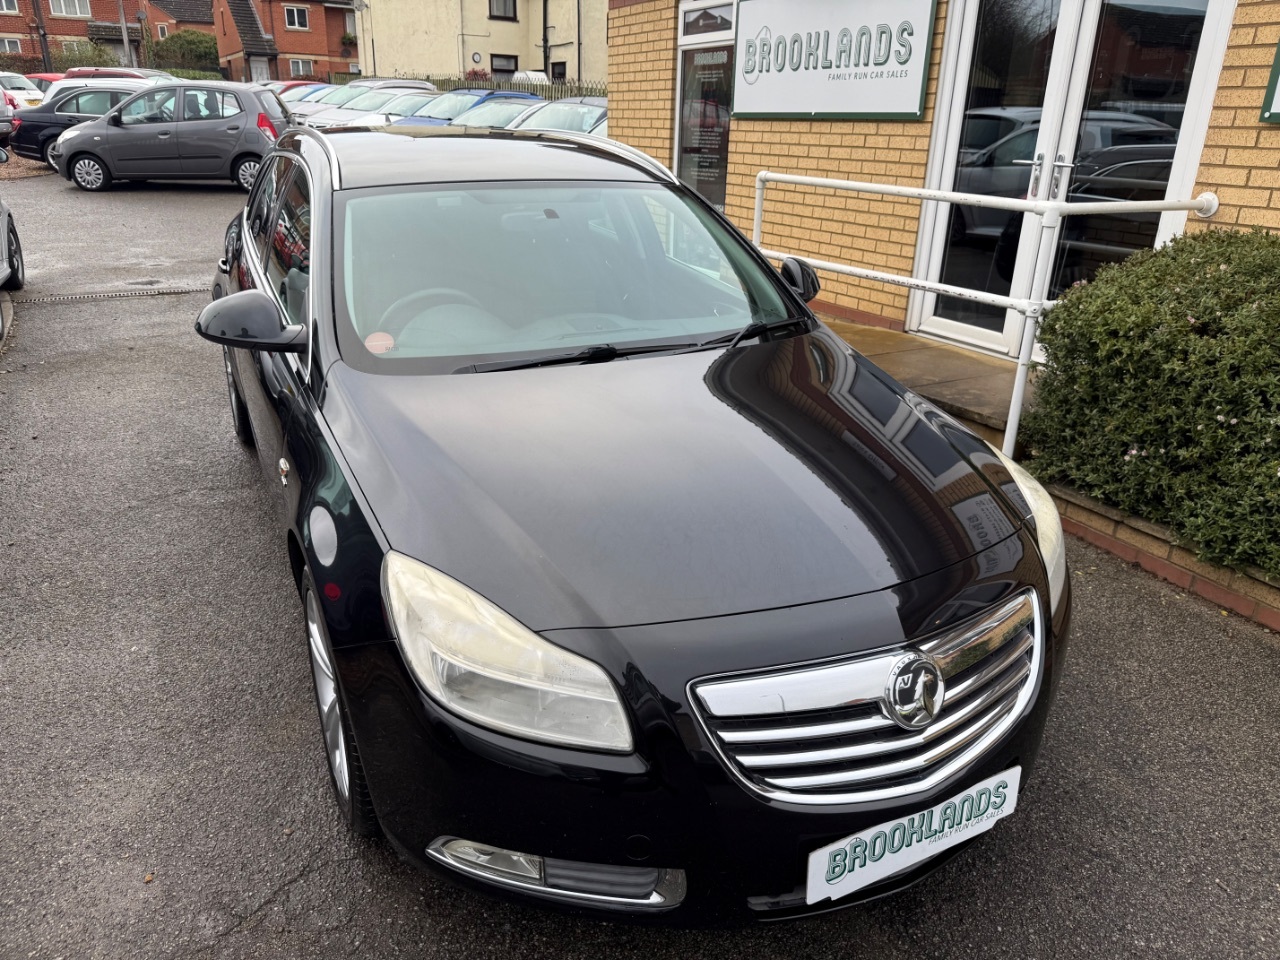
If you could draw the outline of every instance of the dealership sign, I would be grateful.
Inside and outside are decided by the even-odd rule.
[[[922,117],[935,15],[935,0],[741,0],[738,7],[733,114],[740,117],[847,118],[918,119]]]

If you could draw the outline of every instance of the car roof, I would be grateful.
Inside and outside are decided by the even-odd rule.
[[[445,125],[433,127],[411,125],[370,130],[359,128],[332,130],[322,134],[316,130],[292,128],[280,139],[281,149],[297,151],[302,138],[317,139],[339,171],[341,189],[396,185],[489,181],[498,182],[526,182],[532,180],[566,180],[648,182],[675,182],[675,178],[651,158],[629,147],[600,138],[554,131],[521,131]]]

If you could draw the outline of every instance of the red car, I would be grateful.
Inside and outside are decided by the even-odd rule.
[[[24,75],[43,92],[47,92],[48,88],[56,81],[62,79],[65,75],[62,73],[34,73]]]

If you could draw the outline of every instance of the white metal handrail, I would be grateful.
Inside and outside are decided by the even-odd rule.
[[[1019,199],[867,182],[803,176],[762,171],[757,175],[753,235],[753,241],[765,256],[776,261],[794,255],[761,248],[766,188],[771,182],[939,202],[1037,215],[1041,222],[1041,234],[1029,297],[1021,298],[1009,297],[918,278],[799,256],[816,269],[964,299],[1021,313],[1025,319],[1012,398],[1003,439],[1003,453],[1013,455],[1040,320],[1057,302],[1045,299],[1055,256],[1057,235],[1063,217],[1189,211],[1202,218],[1211,218],[1220,207],[1217,196],[1208,191],[1189,201],[1109,201],[1073,203],[1067,201]]]

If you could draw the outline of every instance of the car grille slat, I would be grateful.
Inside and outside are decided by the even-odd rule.
[[[758,755],[739,753],[737,758],[739,763],[748,768],[759,768],[826,763],[867,758],[926,746],[960,726],[999,699],[1025,679],[1030,667],[1025,660],[1007,677],[984,691],[961,708],[947,714],[920,733],[903,737],[883,738],[844,747],[801,751],[787,754],[766,754]]]
[[[772,798],[815,804],[849,803],[907,796],[928,790],[983,754],[1025,714],[1039,682],[1044,640],[1040,608],[1035,591],[1026,590],[958,626],[891,650],[881,650],[863,656],[725,678],[712,678],[690,684],[690,699],[722,762],[746,787]],[[926,656],[936,665],[944,683],[937,714],[923,729],[906,729],[893,719],[886,700],[889,673],[908,654]]]

